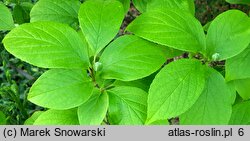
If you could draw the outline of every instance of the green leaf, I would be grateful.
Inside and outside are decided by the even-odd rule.
[[[107,93],[102,93],[101,95],[99,89],[96,93],[95,91],[93,95],[92,93],[92,97],[86,102],[80,106],[78,108],[78,118],[81,126],[82,125],[100,125],[104,119],[106,115],[108,109],[109,101]]]
[[[156,71],[164,64],[165,60],[165,56],[161,49],[161,47],[156,44],[147,41],[132,35],[126,35],[121,37],[120,37],[113,42],[106,48],[101,57],[100,60],[103,66],[101,73],[102,78],[107,79],[116,79],[124,81],[130,81],[142,78],[147,76],[155,72]]]
[[[229,124],[232,125],[250,125],[250,101],[244,101],[246,102],[242,102],[237,104],[233,106],[233,110],[231,118]]]
[[[165,11],[167,9],[178,9],[183,10],[183,12],[184,14],[184,11],[187,12],[191,13],[193,15],[195,14],[194,1],[195,0],[150,0],[152,1],[148,2],[147,11],[160,10]]]
[[[113,85],[116,86],[125,86],[136,87],[141,89],[147,92],[148,92],[150,84],[151,84],[153,79],[154,79],[155,75],[155,73],[147,77],[140,79],[132,81],[124,81],[116,80]]]
[[[0,30],[10,30],[15,27],[14,24],[14,23],[11,12],[10,11],[4,4],[0,3]]]
[[[158,120],[154,122],[149,124],[150,125],[169,125],[169,124],[168,120]]]
[[[226,63],[225,70],[226,68],[226,80],[228,81],[238,79],[243,79],[250,78],[250,44],[245,50],[236,56],[227,60]]]
[[[79,106],[88,100],[92,93],[93,87],[93,85],[85,70],[75,70],[57,69],[53,69],[46,72],[40,77],[38,79],[32,86],[29,93],[28,98],[28,100],[37,105],[48,108],[56,109],[60,110],[73,108]]]
[[[70,24],[77,22],[78,22],[78,12],[81,4],[79,0],[63,0],[65,1],[59,0],[39,0],[35,5],[31,11],[30,15],[31,17],[31,22],[44,21],[50,21],[59,22],[63,23]]]
[[[242,98],[244,100],[249,100],[250,98],[250,78],[246,79],[235,80],[233,81],[235,85],[235,88],[239,94]]]
[[[61,110],[55,110],[51,109],[43,113],[38,117],[34,123],[34,125],[79,125],[77,114],[77,109]]]
[[[250,1],[248,0],[225,0],[229,3],[234,4],[250,4]]]
[[[165,50],[163,50],[167,59],[171,59],[175,57],[182,56],[185,52],[172,48],[171,48],[164,46]]]
[[[146,12],[148,3],[153,0],[132,0],[133,3],[136,8],[137,9],[142,13]]]
[[[123,4],[125,15],[127,13],[130,7],[130,0],[118,0]]]
[[[232,111],[232,104],[231,91],[229,87],[226,83],[223,76],[218,72],[212,69],[208,68],[207,70],[206,79],[206,84],[204,89],[198,100],[195,103],[189,110],[180,116],[180,124],[197,125],[227,125],[230,119]]]
[[[212,21],[208,22],[203,26],[203,30],[206,32],[207,32],[210,26],[211,22]]]
[[[223,13],[216,17],[214,21],[212,21],[208,30],[207,37],[207,46],[206,53],[207,57],[211,58],[215,54],[219,54],[219,60],[224,60],[232,57],[238,54],[244,50],[248,46],[250,42],[249,37],[250,39],[250,19],[247,14],[244,13],[238,10],[230,10],[228,11]]]
[[[13,18],[15,22],[15,23],[20,24],[25,23],[26,20],[27,22],[27,18],[24,11],[20,5],[16,5],[13,10]],[[29,16],[28,19],[29,21]]]
[[[202,26],[197,19],[194,18],[191,14],[182,12],[181,10],[175,9],[168,9],[163,12],[161,11],[157,11],[147,12],[136,18],[126,29],[136,35],[153,42],[173,48],[184,51],[188,51],[196,53],[200,51],[205,48],[205,35]]]
[[[41,111],[36,111],[38,112],[34,112],[31,117],[26,120],[24,124],[25,125],[33,125],[34,123],[41,114],[45,112]]]
[[[21,24],[24,23],[28,23],[30,20],[30,12],[33,6],[33,4],[28,2],[23,2],[25,3],[21,3],[19,6],[19,4],[14,7],[13,12],[13,16],[15,23]]]
[[[114,82],[114,86],[125,86],[136,87],[141,89],[145,91],[148,91],[150,83],[145,82],[148,80],[143,81],[145,80],[143,79],[137,79],[139,80],[129,81],[122,81],[118,80]]]
[[[228,87],[230,88],[231,96],[231,104],[234,104],[236,100],[237,92],[236,94],[235,83],[234,85],[233,81],[229,81],[231,82],[227,82]]]
[[[108,119],[111,124],[120,125],[143,125],[146,119],[147,103],[147,93],[139,88],[133,87],[123,86],[119,86],[121,87],[116,87],[107,91],[107,92],[109,96],[109,100]]]
[[[1,110],[0,113],[0,125],[5,125],[6,123],[6,118],[3,112]]]
[[[123,4],[124,10],[124,12],[126,15],[130,7],[130,0],[117,0],[119,1]],[[84,0],[86,1],[88,0],[86,0]],[[102,0],[104,1],[106,0]],[[89,0],[90,1],[92,0]],[[107,1],[108,1],[109,0],[107,0]]]
[[[66,25],[58,23],[48,22],[38,22],[34,23],[24,24],[14,29],[8,34],[6,36],[3,40],[4,45],[6,50],[18,58],[31,64],[39,67],[50,68],[87,68],[88,64],[87,47],[83,43],[76,31]]]
[[[148,115],[147,124],[151,123],[158,120],[162,120],[172,118],[180,115],[187,111],[197,100],[201,94],[205,85],[205,78],[204,74],[205,74],[204,66],[200,62],[196,60],[183,59],[171,63],[164,67],[156,76],[151,85],[149,90],[148,103]]]
[[[122,5],[119,1],[113,0],[91,0],[84,2],[81,6],[79,12],[79,20],[81,28],[91,48],[95,54],[97,54],[115,37],[119,30],[123,19],[124,17],[124,10]]]
[[[80,29],[78,32],[77,32],[79,36],[84,44],[85,47],[86,45],[87,49],[89,58],[94,57],[94,54],[92,50],[90,49],[85,37]]]

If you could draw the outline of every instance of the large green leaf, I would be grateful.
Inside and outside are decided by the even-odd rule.
[[[208,68],[206,75],[206,84],[204,89],[201,95],[194,105],[186,112],[182,115],[180,117],[180,124],[199,125],[227,125],[230,119],[232,111],[232,104],[231,91],[229,87],[226,83],[223,76],[218,72],[212,69]]]
[[[93,51],[88,47],[88,44],[84,35],[81,30],[77,30],[79,31],[77,32],[84,44],[85,47],[86,45],[87,49],[89,58],[93,57],[94,55]]]
[[[192,14],[193,16],[195,12],[194,4],[194,0],[150,0],[150,2],[148,2],[147,9],[147,11],[157,10],[161,10],[164,11],[168,9],[174,9],[172,8],[177,9],[175,8],[182,10],[183,10],[183,14],[184,12],[188,12]]]
[[[222,60],[230,58],[238,54],[244,50],[248,46],[250,42],[249,37],[250,39],[250,19],[247,14],[244,13],[238,10],[230,10],[228,11],[223,13],[216,17],[214,21],[212,21],[208,30],[207,37],[207,46],[206,53],[207,57],[212,58],[216,53],[218,57],[218,60]]]
[[[75,70],[53,69],[46,72],[33,84],[31,88],[28,96],[28,100],[40,106],[47,107],[45,108],[60,109],[58,110],[64,109],[68,109],[73,108],[79,106],[88,100],[92,93],[93,87],[93,85],[90,79],[89,79],[85,70]]]
[[[123,4],[124,10],[125,15],[128,11],[130,7],[130,0],[116,0],[119,1]],[[86,0],[84,0],[86,1],[88,0]],[[106,0],[102,0],[104,1]],[[90,1],[92,0],[89,0]]]
[[[164,55],[161,49],[161,47],[153,43],[147,41],[138,37],[131,35],[128,35],[120,37],[113,42],[106,48],[101,57],[100,60],[103,66],[103,68],[101,76],[106,79],[116,79],[125,81],[129,81],[134,80],[145,77],[151,74],[156,71],[163,65],[166,60]]]
[[[177,9],[166,9],[164,12],[160,11],[155,11],[143,13],[143,14],[135,19],[126,29],[136,35],[151,41],[174,48],[180,50],[193,52],[195,53],[200,51],[205,48],[205,35],[202,26],[197,19],[196,19],[190,14]]]
[[[242,102],[237,104],[233,106],[233,110],[231,118],[229,124],[234,125],[250,125],[250,101],[244,101],[246,102]]]
[[[24,61],[39,67],[50,68],[87,68],[88,64],[87,47],[83,43],[76,31],[66,25],[58,23],[48,22],[38,22],[34,23],[24,24],[14,29],[4,38],[3,42],[5,47],[10,53]]]
[[[43,113],[38,117],[34,123],[34,125],[79,125],[77,114],[77,109],[61,110],[55,110],[51,109]]]
[[[234,57],[227,60],[226,63],[226,80],[228,81],[238,79],[243,79],[250,78],[250,44],[243,52]]]
[[[148,115],[147,124],[158,120],[162,120],[172,118],[180,115],[187,111],[197,100],[201,94],[205,85],[205,75],[204,77],[205,72],[204,67],[199,61],[195,60],[184,59],[180,60],[171,63],[166,66],[157,74],[150,87],[148,99]]]
[[[25,121],[24,125],[33,125],[34,123],[41,114],[45,112],[43,111],[37,111],[33,113],[32,116]]]
[[[123,4],[125,15],[127,13],[130,7],[130,0],[118,0]]]
[[[123,19],[124,17],[124,10],[122,5],[119,1],[113,0],[91,0],[84,2],[80,8],[79,15],[79,19],[81,28],[91,48],[95,54],[99,53],[111,40],[115,37],[119,30]]]
[[[101,95],[99,89],[96,93],[96,90],[92,95],[92,97],[86,102],[80,106],[78,108],[78,118],[81,125],[100,125],[103,121],[106,115],[108,108],[109,102],[107,93],[102,93]]]
[[[5,125],[6,123],[6,118],[3,112],[1,110],[0,113],[0,125]]]
[[[228,2],[232,4],[250,4],[250,1],[248,0],[225,0]]]
[[[247,100],[249,100],[250,98],[250,78],[246,79],[244,79],[234,80],[233,83],[235,84],[235,88],[239,94],[242,98],[242,99]]]
[[[12,30],[10,29],[14,28],[14,23],[11,12],[10,11],[4,4],[0,3],[0,30]]]
[[[60,22],[62,23],[71,24],[75,22],[78,22],[78,13],[80,6],[80,1],[78,0],[39,0],[32,9],[30,14],[31,18],[31,22],[44,21],[51,21]]]
[[[153,0],[132,0],[134,6],[142,13],[146,12],[148,3]]]
[[[139,88],[133,87],[123,86],[119,86],[121,87],[116,87],[107,91],[109,98],[110,102],[108,112],[108,119],[111,124],[120,125],[143,125],[146,119],[147,103],[147,93]]]

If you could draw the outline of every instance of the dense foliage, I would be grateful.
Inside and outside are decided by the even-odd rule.
[[[214,124],[250,124],[250,67],[250,16],[239,10],[229,10],[222,13],[204,26],[195,17],[195,5],[193,0],[132,0],[132,4],[142,13],[130,23],[122,34],[118,34],[123,24],[124,18],[130,7],[130,0],[87,0],[83,1],[75,0],[62,1],[58,0],[39,0],[38,2],[26,0],[24,1],[6,1],[0,5],[1,17],[0,29],[4,48],[2,52],[3,71],[2,76],[0,107],[0,124],[21,124],[26,119],[24,124],[43,125],[54,124],[63,125],[98,125],[102,124],[121,125],[152,125],[159,124],[164,125],[173,124],[172,119],[178,119],[178,124],[184,125],[189,124],[207,125]],[[27,80],[21,83],[18,78],[14,81],[12,75],[16,74],[7,70],[10,65]],[[243,1],[237,1],[242,4],[248,4]],[[17,58],[27,63],[21,63]],[[20,67],[24,68],[28,71],[23,71]],[[8,52],[16,57],[10,56]]]

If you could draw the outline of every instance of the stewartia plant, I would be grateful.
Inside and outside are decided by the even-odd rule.
[[[133,33],[129,35],[117,36],[119,30],[130,2],[125,0],[87,0],[81,4],[78,0],[63,1],[59,0],[39,0],[30,11],[31,23],[21,25],[11,30],[4,39],[3,43],[7,51],[24,61],[36,66],[49,69],[32,86],[27,99],[35,104],[43,107],[48,110],[35,112],[25,123],[38,125],[45,124],[89,125],[110,124],[120,125],[167,124],[169,119],[179,117],[179,124],[250,124],[250,118],[243,115],[249,115],[250,99],[249,87],[250,81],[250,56],[249,52],[250,46],[250,19],[246,14],[238,10],[230,10],[223,13],[214,19],[209,26],[206,35],[200,22],[194,18],[194,5],[193,0],[133,0],[133,4],[143,13],[138,17],[125,30]],[[190,55],[184,59],[179,59],[168,64],[166,60],[184,53]],[[236,91],[239,95],[236,101]]]
[[[77,0],[65,1],[56,1],[40,0],[34,7],[31,12],[31,23],[21,25],[15,28],[4,38],[3,42],[6,49],[15,56],[31,64],[41,67],[51,69],[46,72],[35,82],[31,88],[28,96],[28,100],[38,105],[49,109],[48,111],[35,113],[26,123],[43,124],[74,124],[95,125],[102,124],[104,120],[110,124],[144,124],[146,119],[147,105],[147,92],[135,86],[122,86],[122,81],[131,81],[143,78],[153,73],[159,69],[165,61],[166,58],[162,46],[155,44],[133,35],[124,35],[112,41],[118,32],[124,17],[124,9],[122,4],[115,0],[95,0],[87,1],[82,4]],[[77,22],[76,19],[79,20],[81,31],[77,28],[75,30],[69,26]],[[117,80],[121,80],[120,84],[113,84]],[[52,12],[60,14],[53,16]],[[64,10],[68,12],[64,15]],[[52,8],[52,11],[47,10]],[[46,16],[50,15],[47,19]]]
[[[215,20],[211,22],[210,26],[206,34],[204,34],[203,28],[199,22],[190,14],[179,9],[167,9],[163,10],[148,11],[140,16],[128,26],[127,30],[144,39],[182,51],[189,52],[189,59],[183,59],[173,62],[166,66],[157,74],[150,87],[148,99],[147,124],[159,120],[179,117],[180,124],[228,124],[230,119],[231,124],[249,124],[250,118],[243,115],[250,111],[245,109],[249,107],[249,101],[235,105],[232,112],[232,104],[234,103],[236,91],[246,100],[250,99],[249,88],[249,74],[250,76],[249,65],[250,20],[247,14],[237,10],[230,10],[219,15]],[[211,67],[215,67],[218,61],[226,60],[226,81],[221,73]]]

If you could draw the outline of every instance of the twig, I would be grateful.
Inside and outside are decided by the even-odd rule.
[[[10,67],[15,70],[20,74],[25,77],[25,78],[29,80],[33,80],[35,78],[29,74],[21,69],[17,68],[14,66],[10,64]]]

